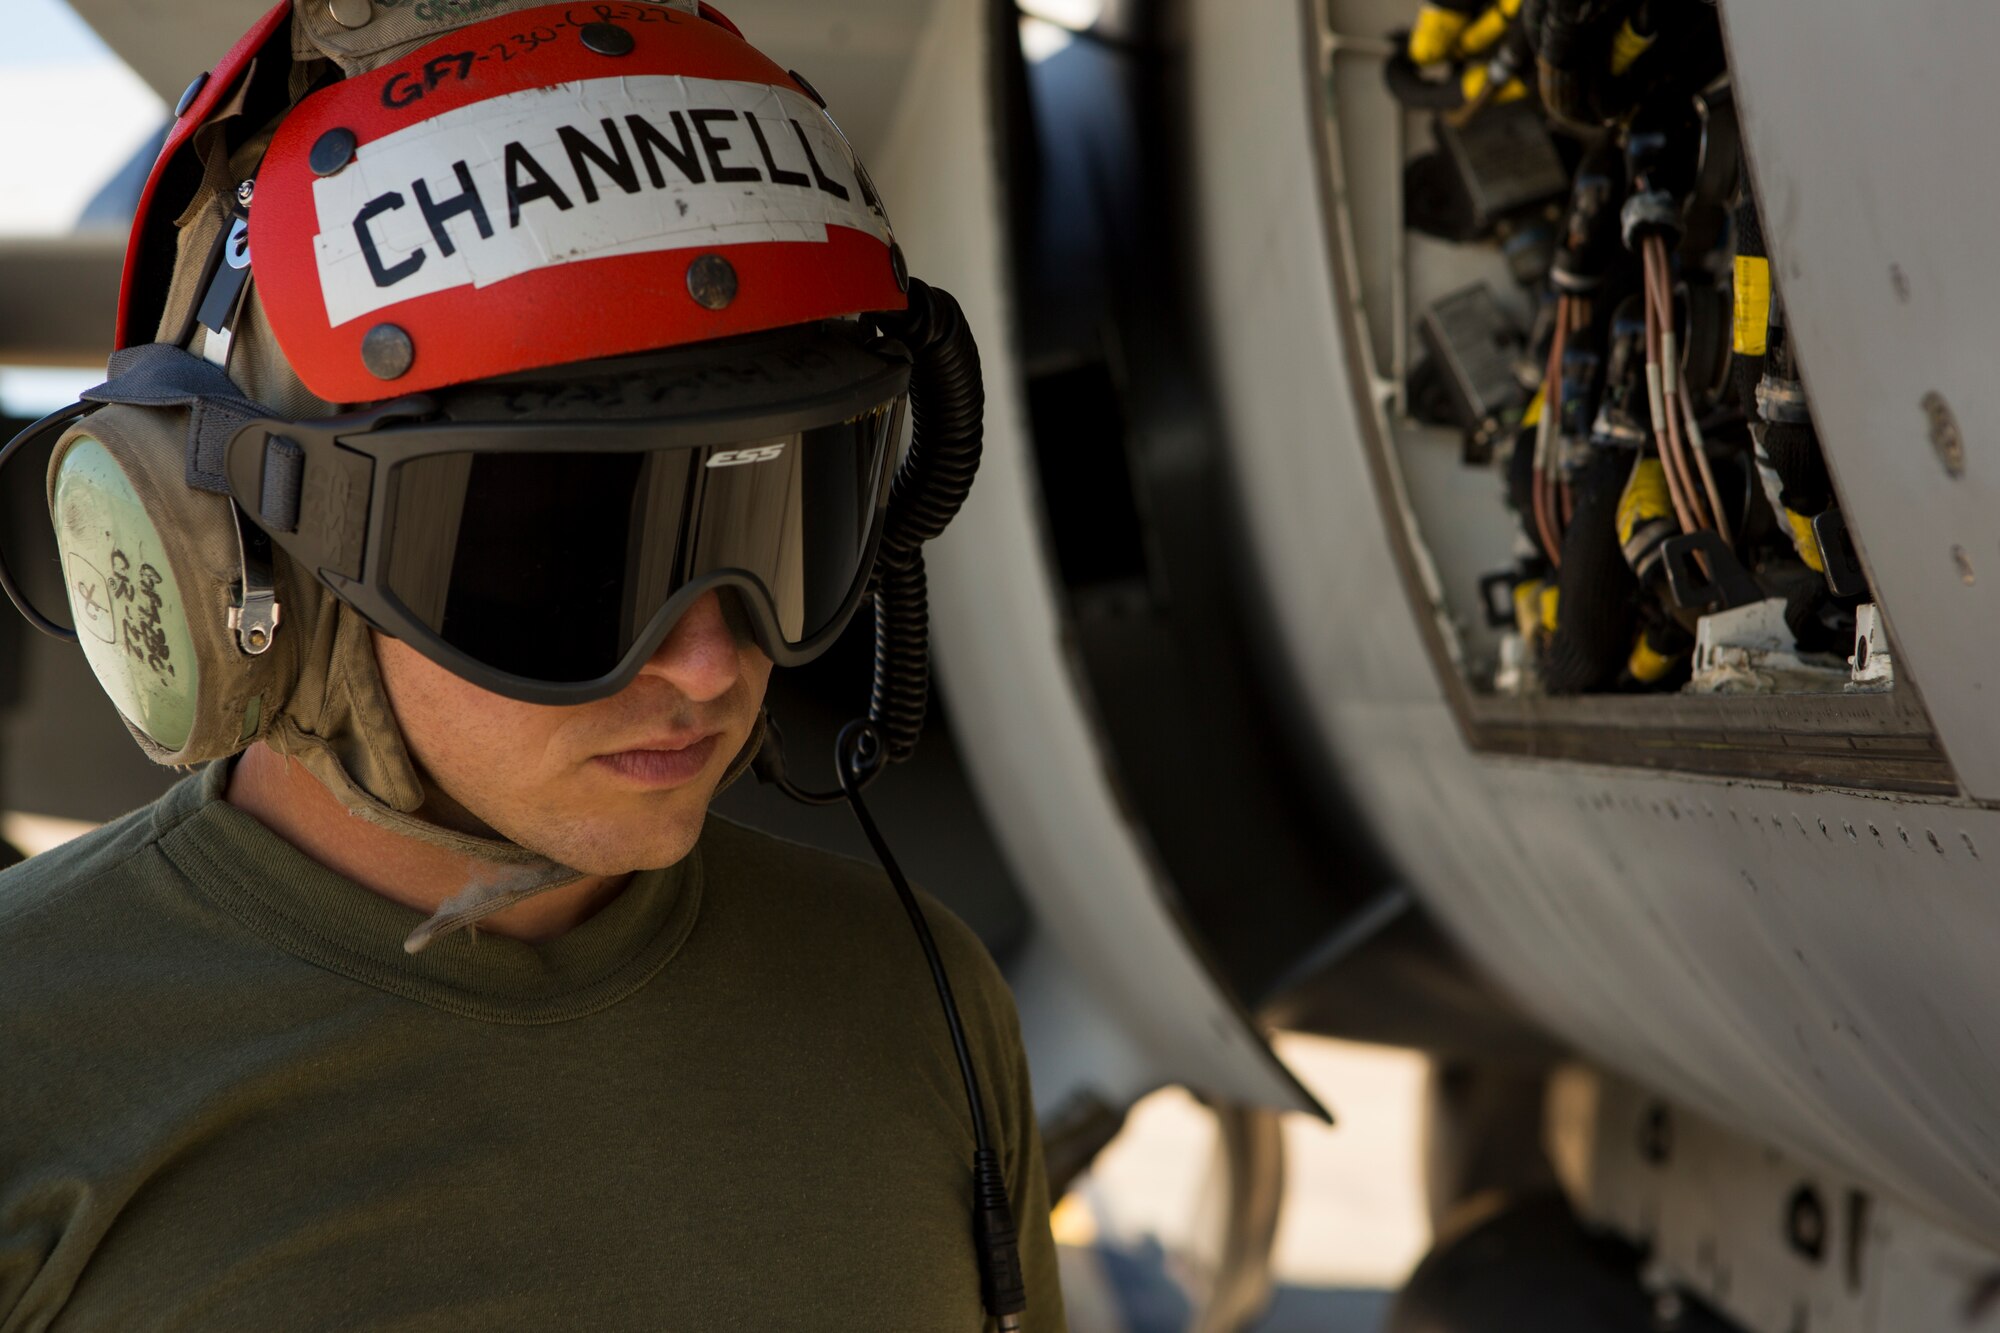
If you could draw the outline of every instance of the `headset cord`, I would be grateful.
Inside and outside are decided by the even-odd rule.
[[[983,383],[977,346],[960,306],[947,291],[910,279],[907,310],[877,317],[880,330],[905,344],[913,359],[910,389],[913,430],[909,452],[896,472],[874,571],[875,650],[874,675],[868,714],[890,763],[906,762],[915,751],[924,725],[929,694],[928,605],[922,547],[943,532],[966,500],[981,461],[983,432]]]
[[[960,307],[948,293],[911,278],[907,310],[877,318],[882,332],[902,342],[912,355],[913,436],[908,454],[897,471],[871,583],[875,621],[874,677],[867,717],[850,722],[838,735],[835,757],[839,791],[814,792],[791,782],[785,770],[782,735],[767,715],[767,735],[752,764],[758,778],[807,806],[848,803],[904,907],[923,950],[945,1018],[965,1089],[974,1132],[973,1195],[974,1235],[983,1304],[1003,1333],[1018,1331],[1027,1302],[1016,1229],[999,1155],[992,1146],[978,1080],[949,979],[920,905],[863,801],[862,790],[888,765],[912,756],[924,725],[928,700],[928,607],[921,547],[943,531],[965,500],[981,458],[983,393],[977,347]]]
[[[842,729],[836,744],[837,769],[842,792],[896,892],[923,949],[947,1024],[967,1097],[975,1141],[973,1173],[974,1234],[984,1307],[995,1318],[1002,1333],[1017,1331],[1027,1300],[1019,1255],[1017,1234],[999,1155],[992,1146],[978,1080],[950,982],[923,911],[884,838],[864,805],[861,788],[881,769],[888,752],[879,728],[870,720],[858,719]]]
[[[875,634],[872,684],[867,716],[882,752],[858,780],[865,787],[887,764],[905,762],[914,754],[925,724],[930,687],[928,601],[922,546],[942,533],[964,503],[980,464],[983,436],[983,384],[977,346],[960,306],[948,292],[911,278],[906,310],[876,317],[883,333],[903,343],[912,357],[911,401],[914,421],[911,445],[893,480],[887,513],[870,580]],[[815,791],[799,786],[786,774],[782,736],[767,714],[767,736],[752,762],[756,777],[803,805],[839,804],[845,797],[842,790]]]

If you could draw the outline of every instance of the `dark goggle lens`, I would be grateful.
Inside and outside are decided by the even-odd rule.
[[[394,527],[386,577],[388,588],[414,618],[467,657],[503,672],[550,683],[588,682],[611,674],[673,595],[688,584],[728,571],[754,578],[785,644],[799,647],[833,625],[856,588],[883,493],[898,405],[890,404],[845,422],[738,446],[609,452],[435,454],[403,462],[394,470]]]

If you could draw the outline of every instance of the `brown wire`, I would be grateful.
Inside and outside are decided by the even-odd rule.
[[[1731,542],[1723,521],[1724,507],[1706,450],[1693,443],[1689,426],[1693,415],[1691,402],[1686,393],[1682,366],[1663,367],[1663,372],[1671,370],[1673,390],[1665,395],[1668,419],[1680,454],[1683,478],[1702,526],[1715,530],[1728,546]],[[1656,280],[1660,291],[1663,331],[1671,328],[1673,307],[1669,260],[1664,240],[1653,236]],[[1698,493],[1694,487],[1694,477],[1697,472],[1703,485]]]
[[[1554,478],[1557,468],[1554,456],[1559,421],[1561,382],[1561,360],[1565,344],[1569,309],[1567,296],[1559,296],[1549,358],[1543,382],[1541,417],[1537,425],[1538,452],[1542,441],[1549,441],[1543,457],[1536,458],[1531,489],[1536,528],[1552,566],[1561,570],[1561,534],[1557,524]]]
[[[1661,386],[1658,419],[1653,424],[1662,441],[1663,457],[1667,460],[1669,473],[1677,483],[1687,511],[1687,532],[1705,527],[1704,516],[1694,493],[1692,475],[1683,451],[1671,394],[1666,344],[1671,328],[1672,310],[1669,293],[1662,283],[1653,236],[1640,240],[1649,319],[1654,335],[1652,360],[1657,367]]]
[[[1684,534],[1696,530],[1681,484],[1676,458],[1672,452],[1665,422],[1658,418],[1666,416],[1663,396],[1659,412],[1654,412],[1649,391],[1648,404],[1656,451],[1660,457],[1676,519]],[[1653,280],[1652,253],[1649,245],[1642,241],[1641,254],[1644,278],[1645,331],[1648,369],[1657,376],[1660,372],[1662,341],[1658,319],[1657,290]]]
[[[1668,415],[1682,453],[1685,477],[1686,460],[1691,458],[1700,477],[1706,501],[1706,526],[1711,526],[1733,551],[1733,541],[1724,516],[1726,512],[1707,452],[1700,442],[1699,429],[1695,424],[1692,400],[1686,395],[1682,367],[1673,367],[1675,389],[1668,396]],[[1672,298],[1669,263],[1664,240],[1653,236],[1648,242],[1655,247],[1654,266],[1662,298],[1663,322],[1672,320]]]
[[[1696,441],[1687,446],[1697,465],[1709,502],[1715,528],[1726,546],[1733,552],[1734,546],[1732,534],[1727,524],[1718,486],[1704,445],[1699,436],[1699,428],[1694,419],[1694,411],[1690,401],[1682,396],[1680,406],[1684,415],[1683,435],[1692,431]]]

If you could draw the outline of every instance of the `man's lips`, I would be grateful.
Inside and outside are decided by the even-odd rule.
[[[720,740],[720,733],[710,733],[675,744],[673,737],[650,741],[639,747],[596,756],[592,760],[628,783],[647,788],[665,789],[683,785],[700,775],[708,765]]]

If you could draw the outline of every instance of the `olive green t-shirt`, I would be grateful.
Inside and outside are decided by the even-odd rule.
[[[580,927],[543,946],[462,932],[410,957],[401,942],[421,917],[324,869],[219,797],[226,766],[217,764],[134,815],[0,875],[0,1329],[789,1330],[977,1330],[985,1327],[970,1236],[971,1122],[943,1018],[915,937],[881,871],[710,818],[696,851],[674,868],[646,873]],[[1017,1211],[1034,1333],[1063,1329],[1045,1185],[1017,1019],[1002,978],[974,936],[941,906],[925,903],[959,1000]]]

